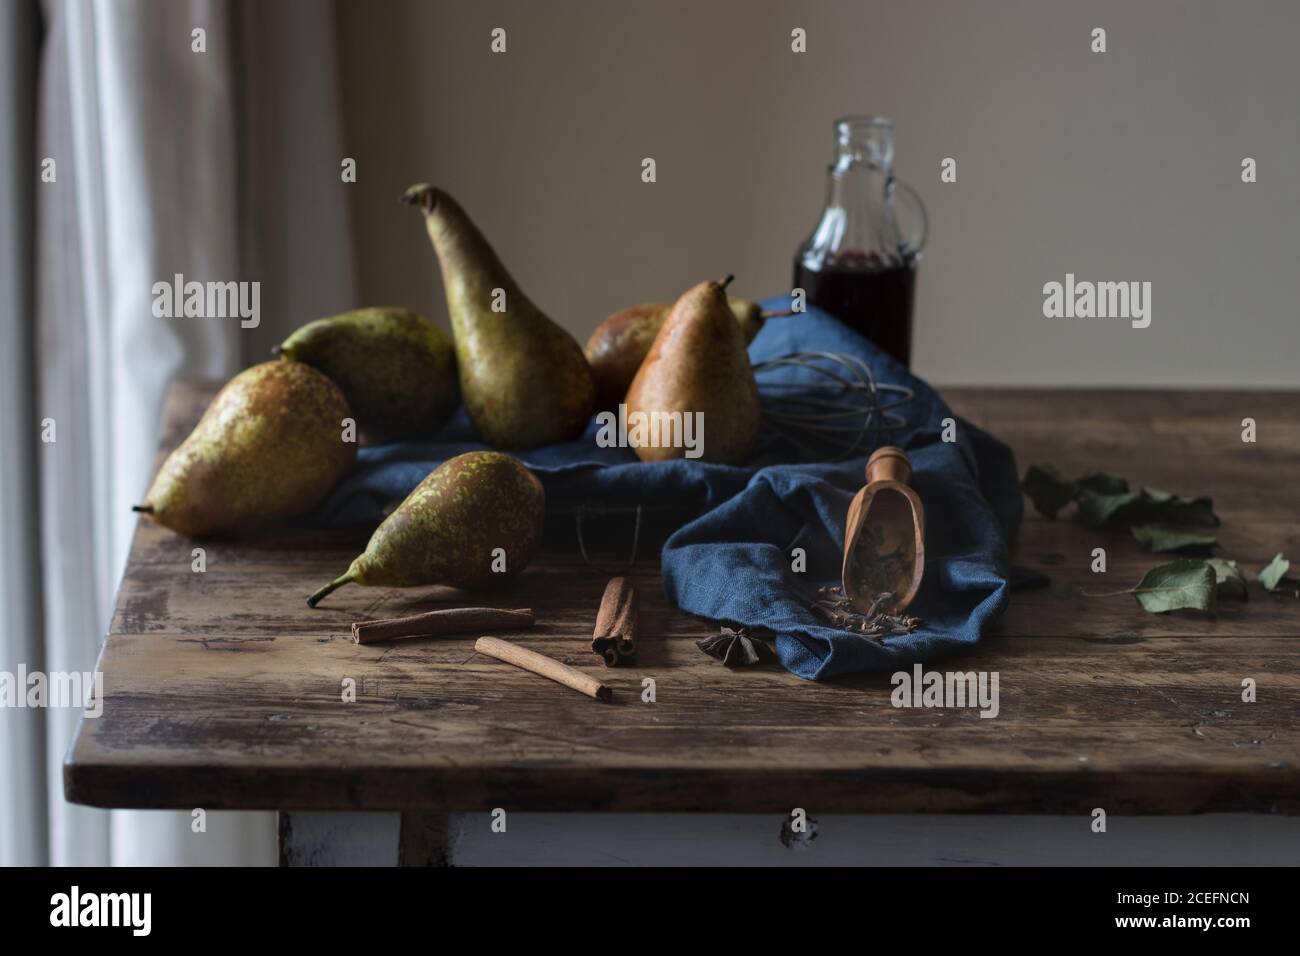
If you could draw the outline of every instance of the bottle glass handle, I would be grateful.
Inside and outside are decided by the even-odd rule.
[[[928,233],[928,216],[924,205],[918,193],[911,186],[897,180],[896,207],[903,211],[899,218],[901,224],[909,224],[911,228],[905,230],[903,249],[909,257],[918,258],[923,250]]]

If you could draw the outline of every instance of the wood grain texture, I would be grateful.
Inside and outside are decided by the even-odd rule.
[[[465,604],[466,596],[447,589],[345,589],[313,612],[304,606],[305,595],[346,566],[367,533],[278,530],[252,540],[206,541],[207,572],[191,572],[191,541],[142,520],[99,665],[106,675],[104,716],[84,721],[65,764],[66,793],[75,802],[111,807],[355,810],[573,810],[786,812],[797,805],[823,812],[929,811],[1179,813],[1219,810],[1300,812],[1300,604],[1268,598],[1252,580],[1249,603],[1225,603],[1217,617],[1146,614],[1128,597],[1093,599],[1080,590],[1127,587],[1164,557],[1144,553],[1125,531],[1088,532],[1064,520],[1046,521],[1029,511],[1017,560],[1052,575],[1051,588],[1017,594],[994,635],[974,653],[931,664],[935,669],[999,671],[1002,713],[991,721],[970,710],[894,709],[884,673],[813,685],[771,666],[728,670],[695,648],[714,628],[667,605],[654,561],[640,561],[630,576],[641,594],[641,642],[635,665],[608,671],[590,651],[590,633],[606,580],[569,553],[551,550],[502,592],[473,603],[536,609],[537,628],[499,635],[589,672],[614,688],[614,702],[600,707],[572,691],[475,655],[473,635],[370,646],[351,643],[350,622]],[[1013,444],[1020,465],[1051,461],[1070,474],[1105,469],[1172,491],[1215,498],[1223,555],[1239,560],[1250,578],[1277,550],[1300,556],[1300,394],[955,390],[946,394],[956,411]],[[201,412],[212,387],[181,382],[169,396],[163,448],[174,446]],[[1110,572],[1101,579],[1088,570],[1093,547],[1107,547]],[[1258,420],[1258,444],[1240,442],[1241,418]],[[1241,702],[1241,680],[1258,681],[1258,703]],[[655,678],[657,703],[640,702],[644,677]],[[356,702],[341,702],[346,678],[356,681]]]

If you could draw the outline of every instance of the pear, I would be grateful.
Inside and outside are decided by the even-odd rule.
[[[636,416],[664,415],[701,413],[704,427],[701,460],[731,464],[743,460],[753,447],[759,428],[759,396],[743,333],[727,303],[725,288],[731,277],[719,282],[703,282],[688,290],[676,301],[625,396],[630,433]],[[660,429],[660,444],[639,444],[634,451],[644,461],[658,461],[684,457],[686,449],[663,440],[664,429]]]
[[[429,319],[401,308],[383,307],[360,309],[313,321],[298,329],[278,347],[281,357],[306,363],[327,375],[341,388],[361,428],[378,439],[423,439],[436,435],[460,402],[454,351],[449,337]]]
[[[423,183],[408,189],[403,200],[424,212],[426,229],[439,260],[454,336],[461,390],[469,416],[485,443],[499,448],[526,449],[575,439],[582,434],[593,412],[595,392],[590,370],[579,345],[570,335],[536,308],[515,283],[490,245],[461,208],[447,193]]]
[[[671,309],[672,303],[646,303],[623,309],[614,313],[598,326],[589,339],[584,349],[597,387],[597,408],[611,409],[621,402]],[[769,316],[757,303],[746,299],[728,298],[728,304],[742,330],[746,344],[752,342]]]
[[[741,329],[746,345],[752,343],[768,318],[786,313],[770,313],[764,312],[759,304],[750,300],[738,298],[728,298],[728,305]]]
[[[430,473],[374,532],[364,552],[355,559],[345,573],[313,593],[306,602],[313,607],[328,594],[349,582],[369,586],[407,587],[439,584],[472,590],[519,573],[530,563],[541,537],[546,499],[540,481],[519,461],[504,453],[480,451],[455,456]]]
[[[142,505],[134,507],[170,529],[189,535],[203,535],[302,514],[314,507],[351,468],[356,458],[356,444],[344,440],[344,420],[351,417],[350,407],[339,388],[325,375],[305,364],[276,361],[258,364],[238,374],[219,392],[191,434],[167,457]]]

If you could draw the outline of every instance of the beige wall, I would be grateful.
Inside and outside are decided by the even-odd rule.
[[[616,307],[667,297],[702,279],[733,271],[740,294],[769,295],[789,288],[792,253],[819,213],[835,116],[874,111],[896,119],[898,175],[918,187],[929,206],[933,234],[918,282],[915,368],[938,383],[1300,385],[1300,123],[1298,119],[1300,3],[826,2],[386,2],[338,0],[349,148],[360,169],[353,192],[363,291],[370,303],[405,304],[446,321],[436,266],[416,214],[397,202],[403,187],[426,178],[456,195],[482,227],[531,298],[581,339]],[[1042,316],[1042,286],[1070,272],[1087,279],[1152,281],[1153,322],[1143,331],[1116,320],[1048,320]],[[796,25],[808,30],[808,53],[790,53],[789,34]],[[1089,52],[1092,27],[1107,28],[1109,53]],[[489,53],[489,30],[508,30],[508,53]],[[1259,161],[1259,183],[1239,181],[1243,156]],[[940,160],[958,160],[958,182],[939,183]],[[658,183],[640,182],[640,160],[656,158]]]

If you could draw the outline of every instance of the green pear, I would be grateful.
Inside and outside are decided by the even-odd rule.
[[[759,304],[750,300],[737,298],[728,298],[728,305],[734,316],[742,332],[746,345],[752,343],[768,318],[782,313],[770,313],[764,312]]]
[[[468,414],[485,443],[499,448],[526,449],[575,439],[585,430],[594,408],[594,386],[585,357],[574,339],[533,305],[512,279],[490,245],[455,200],[442,191],[423,183],[408,189],[403,200],[424,212],[426,229],[439,260],[454,336],[461,390]]]
[[[455,456],[430,473],[375,530],[364,552],[353,561],[345,573],[310,595],[307,602],[312,607],[337,588],[349,583],[371,586],[406,587],[440,584],[472,590],[520,573],[532,559],[541,538],[545,506],[544,490],[539,480],[520,461],[500,452],[478,451]]]
[[[203,535],[299,515],[313,508],[355,464],[356,443],[345,439],[345,420],[352,416],[344,395],[327,376],[305,364],[276,361],[256,365],[235,376],[217,395],[194,430],[162,465],[142,505],[134,507],[168,528],[187,535]]]
[[[686,291],[674,304],[625,396],[630,437],[633,433],[634,415],[648,422],[653,415],[666,422],[669,416],[699,415],[703,421],[702,461],[733,464],[744,459],[753,448],[758,432],[760,409],[757,385],[743,335],[724,293],[730,277],[722,282],[703,282]],[[684,457],[687,449],[664,439],[661,432],[659,443],[639,443],[634,450],[643,461],[658,461]]]
[[[372,436],[383,439],[429,438],[439,431],[460,402],[454,351],[449,337],[430,320],[402,308],[363,308],[310,322],[297,330],[278,347],[281,357],[306,363],[327,375],[342,389],[360,427]]]
[[[672,303],[645,303],[616,311],[597,327],[584,348],[597,388],[597,408],[612,409],[622,402],[635,376],[672,308]],[[728,304],[742,330],[746,344],[751,343],[770,316],[762,310],[758,303],[746,299],[728,298]]]

